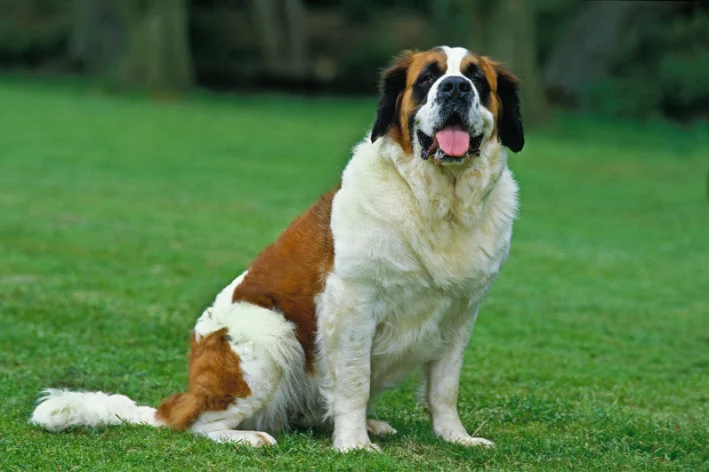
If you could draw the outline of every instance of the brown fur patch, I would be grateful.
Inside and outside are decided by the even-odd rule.
[[[312,372],[314,357],[316,328],[315,307],[315,296],[323,290],[325,278],[332,268],[334,257],[334,247],[330,224],[332,201],[337,189],[324,195],[310,208],[296,219],[281,235],[275,243],[267,247],[250,266],[244,280],[236,288],[232,297],[233,302],[243,301],[283,313],[284,317],[295,325],[297,338],[304,350],[307,370]]]
[[[418,106],[414,101],[412,97],[413,93],[413,89],[416,79],[424,68],[431,63],[436,62],[441,70],[445,71],[447,67],[445,53],[439,49],[434,49],[424,52],[414,52],[408,51],[401,56],[394,65],[397,66],[406,66],[407,70],[406,88],[399,96],[397,100],[398,120],[398,126],[392,127],[390,134],[391,139],[398,143],[407,154],[413,153],[411,136],[409,130],[409,120],[416,110]]]
[[[486,57],[481,57],[479,63],[479,64],[485,75],[490,87],[490,102],[487,107],[494,116],[494,128],[490,139],[496,139],[498,134],[498,123],[499,113],[501,110],[500,101],[497,95],[497,70],[501,68],[500,64]]]
[[[190,343],[188,392],[173,395],[162,402],[157,411],[156,418],[178,430],[183,430],[191,426],[204,411],[224,411],[238,398],[245,398],[252,393],[244,379],[240,364],[240,359],[228,343],[227,328],[223,328],[208,335],[197,341],[193,331]]]
[[[407,88],[410,89],[414,84],[416,79],[424,68],[429,64],[435,62],[437,63],[441,71],[445,71],[447,68],[447,55],[440,49],[433,49],[423,52],[413,53],[411,64],[408,69],[407,78]]]

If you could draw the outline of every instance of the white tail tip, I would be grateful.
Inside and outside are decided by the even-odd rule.
[[[33,413],[30,421],[49,431],[55,432],[62,431],[71,426],[79,425],[95,427],[105,425],[116,425],[124,423],[145,424],[153,426],[160,425],[155,418],[155,409],[150,407],[141,407],[124,395],[111,395],[101,392],[75,392],[58,389],[47,389],[42,392],[38,405]]]

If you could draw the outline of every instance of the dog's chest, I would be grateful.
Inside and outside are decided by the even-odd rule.
[[[377,326],[372,348],[372,383],[380,389],[396,383],[413,368],[434,358],[441,353],[450,333],[450,325],[462,317],[474,316],[477,305],[490,287],[507,255],[510,232],[508,227],[495,227],[483,222],[473,227],[466,227],[453,219],[444,219],[432,222],[415,215],[408,215],[407,221],[390,219],[388,225],[379,220],[379,229],[360,233],[359,243],[348,247],[348,254],[339,254],[348,273],[366,280],[371,289],[365,303],[376,320]]]
[[[509,237],[499,228],[492,228],[485,222],[472,228],[464,227],[456,219],[451,218],[426,224],[408,224],[402,232],[402,240],[407,243],[391,249],[401,251],[402,258],[408,257],[418,262],[418,267],[413,267],[411,272],[391,273],[393,277],[400,277],[402,282],[418,283],[426,287],[438,288],[447,293],[461,293],[469,296],[487,286],[489,282],[499,271],[501,264],[505,260],[509,245]]]
[[[503,237],[488,238],[476,231],[467,231],[444,226],[428,232],[426,238],[420,237],[414,242],[410,240],[403,244],[393,244],[387,251],[399,263],[388,263],[381,260],[371,261],[381,276],[380,283],[382,288],[373,302],[378,319],[378,323],[372,351],[374,377],[381,377],[384,382],[397,377],[397,373],[403,374],[413,367],[436,357],[445,343],[449,325],[456,322],[457,318],[474,316],[475,309],[493,282],[506,256],[508,244]]]
[[[381,300],[381,317],[378,323],[372,345],[372,377],[374,384],[386,387],[389,382],[397,383],[413,368],[436,357],[445,342],[446,326],[457,316],[468,316],[461,311],[460,301],[439,290],[425,290],[420,292],[407,294],[395,293]]]
[[[470,299],[487,290],[499,271],[508,254],[511,235],[512,222],[495,215],[497,209],[491,206],[480,208],[475,224],[466,223],[452,211],[435,218],[422,214],[414,204],[404,199],[392,199],[393,203],[389,202],[377,204],[379,208],[388,207],[386,211],[378,214],[355,214],[352,218],[356,223],[346,228],[347,235],[336,234],[336,259],[339,268],[350,277],[370,280],[373,276],[385,299],[402,300],[408,305],[420,306],[426,311],[426,300],[435,299],[440,295],[444,299],[464,297]],[[416,301],[420,296],[422,301]]]
[[[342,188],[333,201],[332,225],[335,249],[334,273],[356,294],[358,311],[374,318],[376,330],[372,346],[372,385],[383,387],[399,381],[411,368],[433,359],[442,352],[453,329],[464,316],[472,318],[508,255],[513,221],[516,213],[516,184],[508,171],[503,171],[498,180],[492,178],[493,172],[483,173],[483,181],[470,180],[467,186],[448,186],[448,181],[442,182],[421,177],[403,179],[401,174],[392,175],[386,165],[369,162],[372,166],[363,166],[355,160],[345,174]],[[374,173],[368,170],[373,167],[379,171]]]

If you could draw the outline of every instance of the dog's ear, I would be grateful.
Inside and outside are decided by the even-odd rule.
[[[501,109],[498,114],[498,132],[501,143],[515,153],[521,151],[524,145],[524,133],[520,106],[519,93],[519,86],[520,82],[518,78],[499,64],[495,64],[495,68],[497,75],[497,94],[501,103]]]
[[[380,98],[378,106],[376,119],[371,132],[371,141],[374,142],[380,137],[386,135],[392,125],[396,123],[398,119],[397,113],[399,105],[399,97],[406,87],[407,72],[412,60],[412,51],[406,51],[395,59],[391,66],[382,73],[380,84]]]

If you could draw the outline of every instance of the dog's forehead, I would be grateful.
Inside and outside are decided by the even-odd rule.
[[[447,67],[445,70],[447,75],[461,75],[470,63],[477,62],[477,56],[466,48],[458,47],[453,48],[446,46],[441,46],[440,48],[446,55],[446,61]]]
[[[429,65],[433,63],[437,64],[439,69],[446,75],[462,75],[463,73],[470,64],[480,64],[481,60],[480,56],[474,52],[462,47],[457,47],[439,46],[423,52],[418,52],[413,55],[411,64],[409,68],[408,81],[411,85],[422,71]]]

